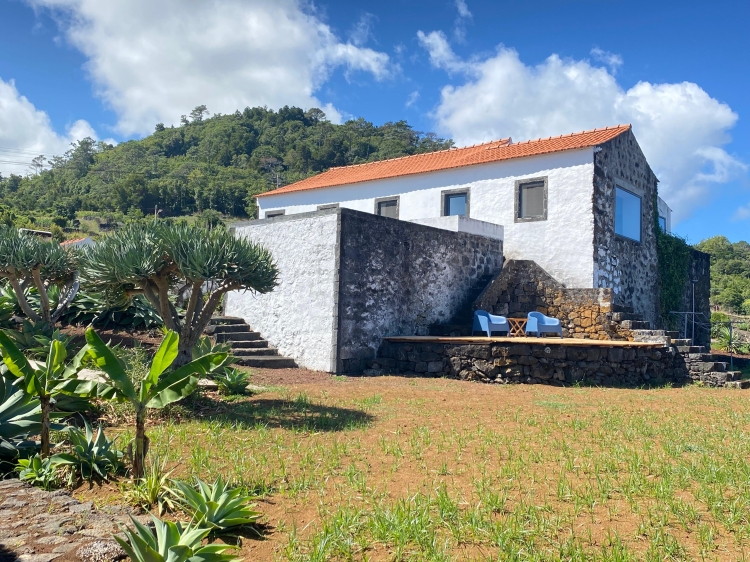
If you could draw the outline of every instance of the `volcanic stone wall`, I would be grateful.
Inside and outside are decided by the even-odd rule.
[[[482,343],[478,344],[423,342],[396,342],[385,340],[378,357],[371,365],[371,374],[386,373],[413,374],[503,384],[515,383],[559,385],[580,383],[609,386],[637,387],[669,383],[684,384],[691,382],[683,357],[674,348],[624,347],[549,345],[542,341],[537,344]]]
[[[538,311],[561,320],[564,337],[600,340],[633,340],[632,333],[611,319],[613,292],[612,288],[592,289],[567,289],[532,260],[508,260],[501,271],[478,298],[474,305],[475,309],[485,310],[493,314],[514,317],[525,317],[530,311]]]

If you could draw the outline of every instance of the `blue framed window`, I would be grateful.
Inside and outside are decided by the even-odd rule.
[[[638,196],[620,187],[616,187],[615,212],[615,234],[637,241],[641,242],[641,198]]]
[[[465,191],[464,193],[444,194],[444,216],[453,216],[457,215],[462,216],[467,216],[467,194]]]

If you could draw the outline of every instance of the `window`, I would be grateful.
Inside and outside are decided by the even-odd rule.
[[[616,186],[615,213],[615,234],[637,241],[641,241],[641,198],[633,193]]]
[[[516,181],[515,198],[515,222],[527,222],[547,220],[547,186],[548,184],[546,176],[541,178],[533,178]]]
[[[443,200],[442,203],[442,216],[469,216],[469,192],[466,190],[460,190],[458,191],[448,191],[442,193]]]
[[[658,217],[658,222],[660,229],[665,233],[667,229],[666,224],[666,219],[663,215]]]
[[[380,216],[396,219],[398,219],[399,213],[399,202],[397,198],[392,198],[390,199],[376,200],[376,214]]]
[[[265,218],[271,218],[285,215],[285,210],[283,209],[281,210],[266,211],[265,216]]]
[[[319,205],[316,210],[334,209],[339,207],[339,204],[335,203],[337,204],[331,204]]]

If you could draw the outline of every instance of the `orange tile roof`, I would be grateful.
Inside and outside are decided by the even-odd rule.
[[[260,197],[363,182],[461,167],[595,146],[608,141],[629,130],[631,125],[617,125],[617,126],[516,143],[512,143],[510,138],[498,140],[472,146],[414,155],[368,163],[335,168],[292,184],[255,196]]]
[[[65,246],[69,245],[84,241],[89,237],[84,237],[82,238],[67,240],[65,240],[59,244]]]

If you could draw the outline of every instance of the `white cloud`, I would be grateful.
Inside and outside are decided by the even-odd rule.
[[[739,208],[735,213],[732,218],[733,221],[738,221],[745,220],[750,218],[750,204]]]
[[[660,181],[660,192],[674,210],[676,221],[687,216],[706,199],[713,188],[747,171],[747,166],[722,148],[730,142],[729,130],[735,125],[738,117],[729,106],[711,97],[696,84],[690,82],[661,84],[641,82],[626,90],[619,84],[611,71],[584,60],[564,60],[554,54],[537,66],[525,65],[514,50],[502,47],[491,57],[465,61],[456,56],[440,31],[417,35],[421,44],[428,51],[432,65],[452,73],[460,72],[464,78],[462,84],[445,86],[434,114],[439,129],[451,135],[458,145],[468,144],[511,136],[516,140],[532,139],[622,123],[631,123],[640,145]]]
[[[367,43],[369,40],[374,38],[373,27],[377,19],[372,13],[364,13],[350,31],[349,36],[350,42],[359,47]]]
[[[458,17],[455,22],[454,27],[454,36],[457,41],[462,43],[465,41],[466,33],[466,23],[473,18],[473,16],[465,0],[453,0],[458,13]]]
[[[229,113],[247,106],[267,105],[274,108],[287,104],[306,107],[326,105],[314,95],[336,67],[369,73],[379,80],[386,78],[394,70],[387,55],[349,42],[341,42],[327,25],[303,7],[302,0],[218,0],[211,2],[188,0],[27,0],[35,8],[52,10],[66,38],[88,58],[87,68],[99,95],[119,115],[117,130],[124,134],[142,134],[150,132],[156,122],[175,123],[196,105],[206,104],[212,112]]]
[[[612,74],[616,74],[617,70],[622,66],[624,62],[622,56],[602,49],[598,47],[595,47],[591,49],[590,53],[593,58],[609,67]]]
[[[410,93],[405,104],[405,107],[409,107],[413,105],[418,100],[420,96],[420,91],[416,90]]]
[[[31,173],[30,163],[35,156],[43,155],[49,158],[55,155],[61,155],[70,148],[71,143],[86,137],[98,138],[95,132],[86,120],[78,120],[68,127],[66,134],[60,135],[54,131],[49,116],[43,111],[39,110],[24,96],[18,91],[13,80],[7,82],[0,79],[0,172],[4,175],[14,174],[25,175]]]

